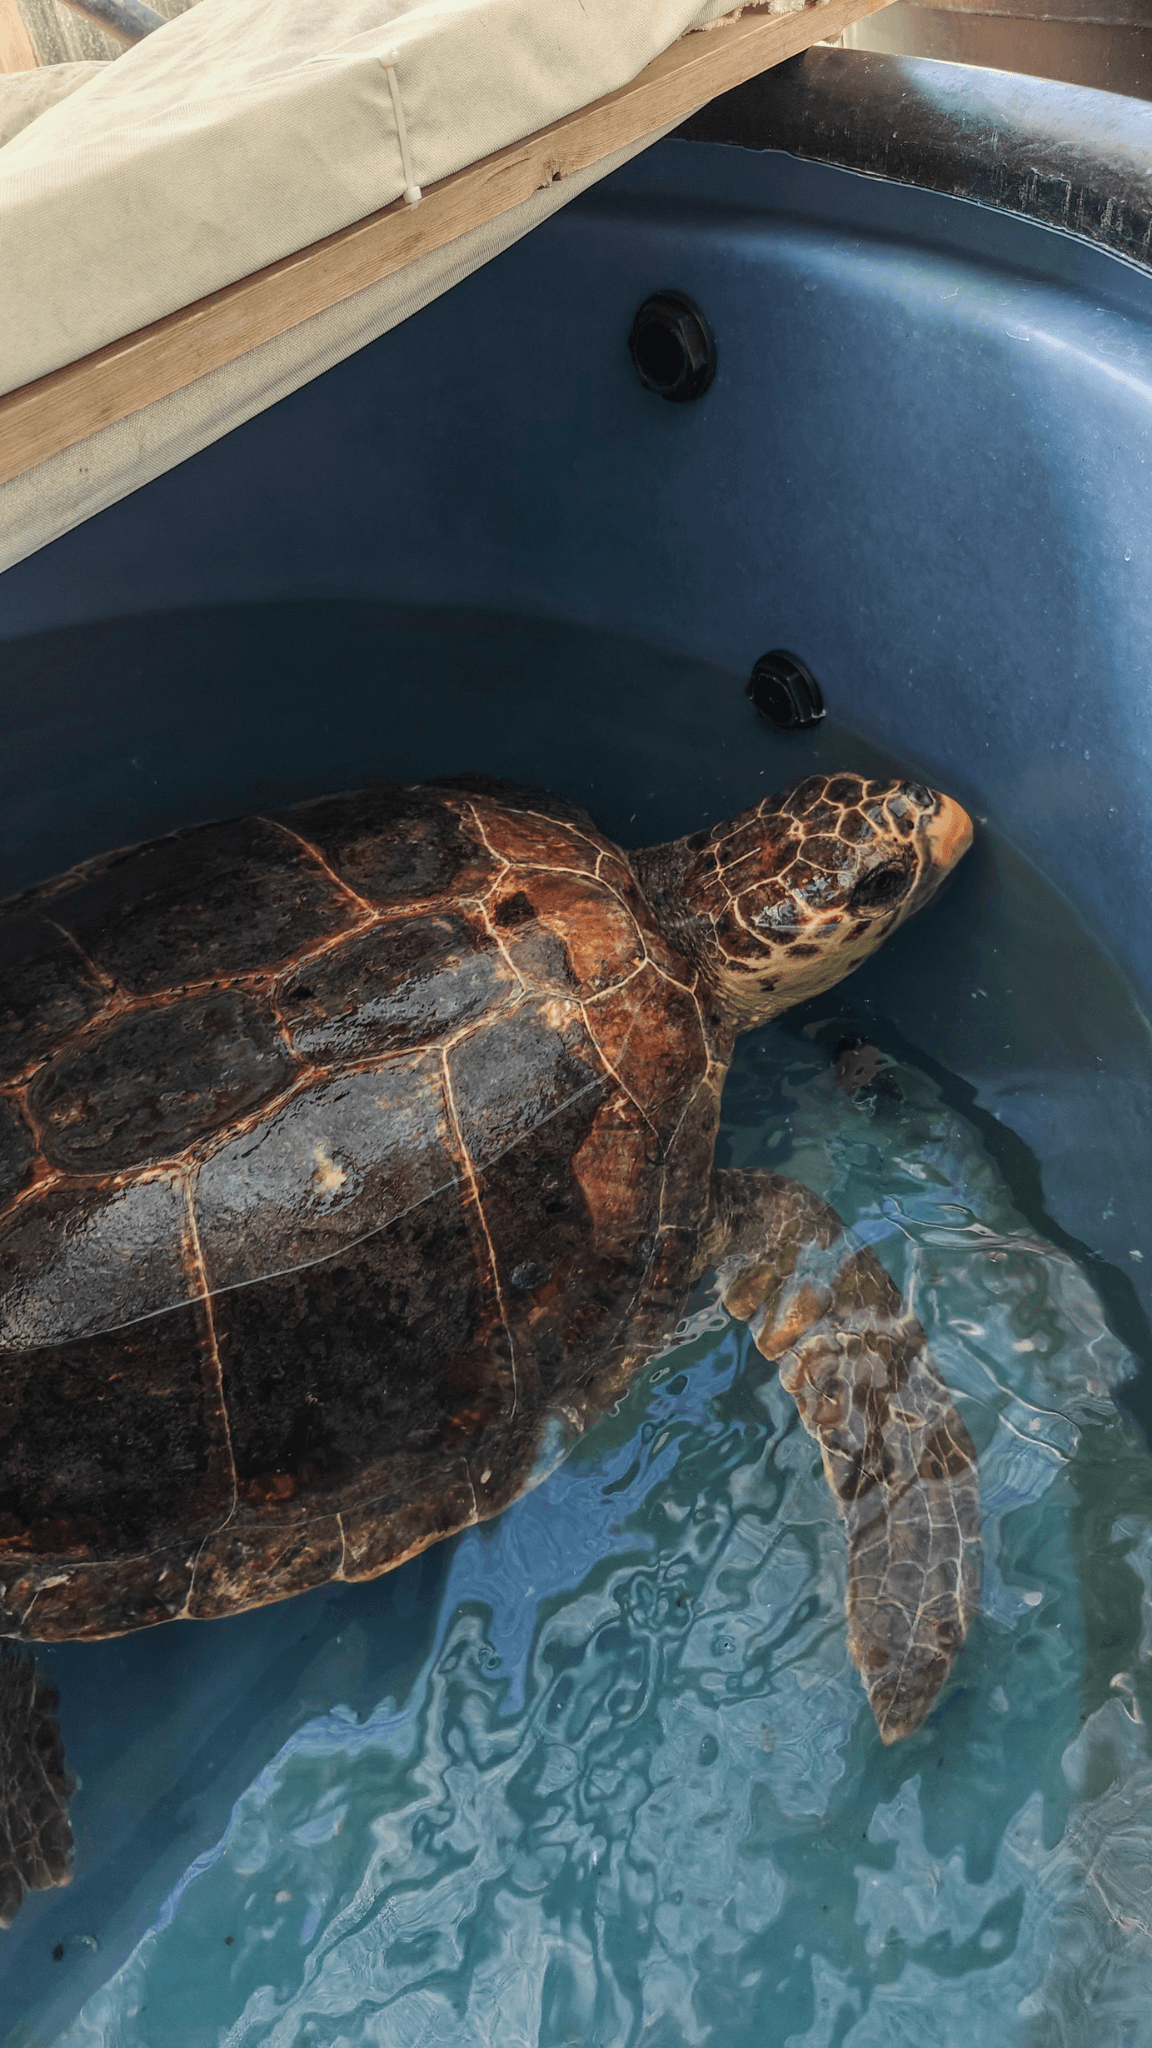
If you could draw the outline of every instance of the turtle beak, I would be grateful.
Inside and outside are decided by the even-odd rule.
[[[939,808],[927,822],[924,829],[932,863],[939,881],[951,871],[971,846],[973,837],[972,821],[966,812],[956,801],[937,792]]]
[[[962,806],[941,792],[932,792],[937,800],[937,808],[932,815],[921,820],[920,843],[925,853],[919,879],[905,905],[901,918],[901,923],[932,900],[948,876],[971,846],[973,837],[972,821]]]

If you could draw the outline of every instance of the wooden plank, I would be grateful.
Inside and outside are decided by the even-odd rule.
[[[37,68],[39,63],[38,54],[20,11],[19,0],[0,0],[0,73],[12,73]]]
[[[820,4],[777,15],[759,9],[682,38],[642,71],[630,84],[425,189],[420,205],[413,210],[402,199],[308,247],[0,398],[0,483],[234,359],[528,199],[533,193],[692,113],[719,94],[888,4],[890,0],[820,0]]]

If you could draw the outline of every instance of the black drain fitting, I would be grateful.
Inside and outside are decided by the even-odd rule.
[[[772,724],[781,729],[797,729],[816,725],[825,717],[825,709],[819,685],[805,664],[789,652],[777,649],[762,655],[755,664],[745,691],[759,713]]]
[[[713,380],[716,368],[716,344],[703,312],[686,295],[673,291],[662,291],[647,298],[636,312],[627,344],[640,380],[646,388],[673,402],[686,402],[703,396]]]

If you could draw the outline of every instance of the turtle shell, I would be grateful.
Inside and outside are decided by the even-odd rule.
[[[722,1071],[703,993],[661,933],[624,857],[578,812],[514,788],[446,785],[405,790],[383,787],[183,832],[94,861],[0,907],[0,1633],[42,1640],[113,1634],[173,1617],[229,1613],[334,1578],[368,1578],[509,1501],[530,1482],[551,1425],[575,1431],[614,1398],[682,1299],[703,1222]]]

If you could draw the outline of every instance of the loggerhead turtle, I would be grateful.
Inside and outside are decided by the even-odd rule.
[[[0,1635],[19,1642],[103,1637],[177,1618],[226,1615],[334,1579],[368,1579],[514,1500],[563,1446],[614,1402],[676,1323],[693,1279],[714,1267],[726,1309],[748,1322],[816,1438],[848,1533],[848,1640],[885,1742],[917,1727],[947,1674],[976,1604],[978,1508],[973,1449],[915,1321],[872,1252],[851,1247],[832,1208],[802,1186],[767,1173],[712,1171],[722,1086],[737,1034],[843,978],[928,899],[971,842],[959,805],[911,780],[874,781],[817,775],[721,826],[626,855],[581,810],[532,790],[469,778],[410,788],[384,786],[185,831],[91,861],[0,906]],[[48,1688],[12,1641],[0,1647],[0,1915],[7,1924],[27,1887],[68,1880],[68,1782]]]

